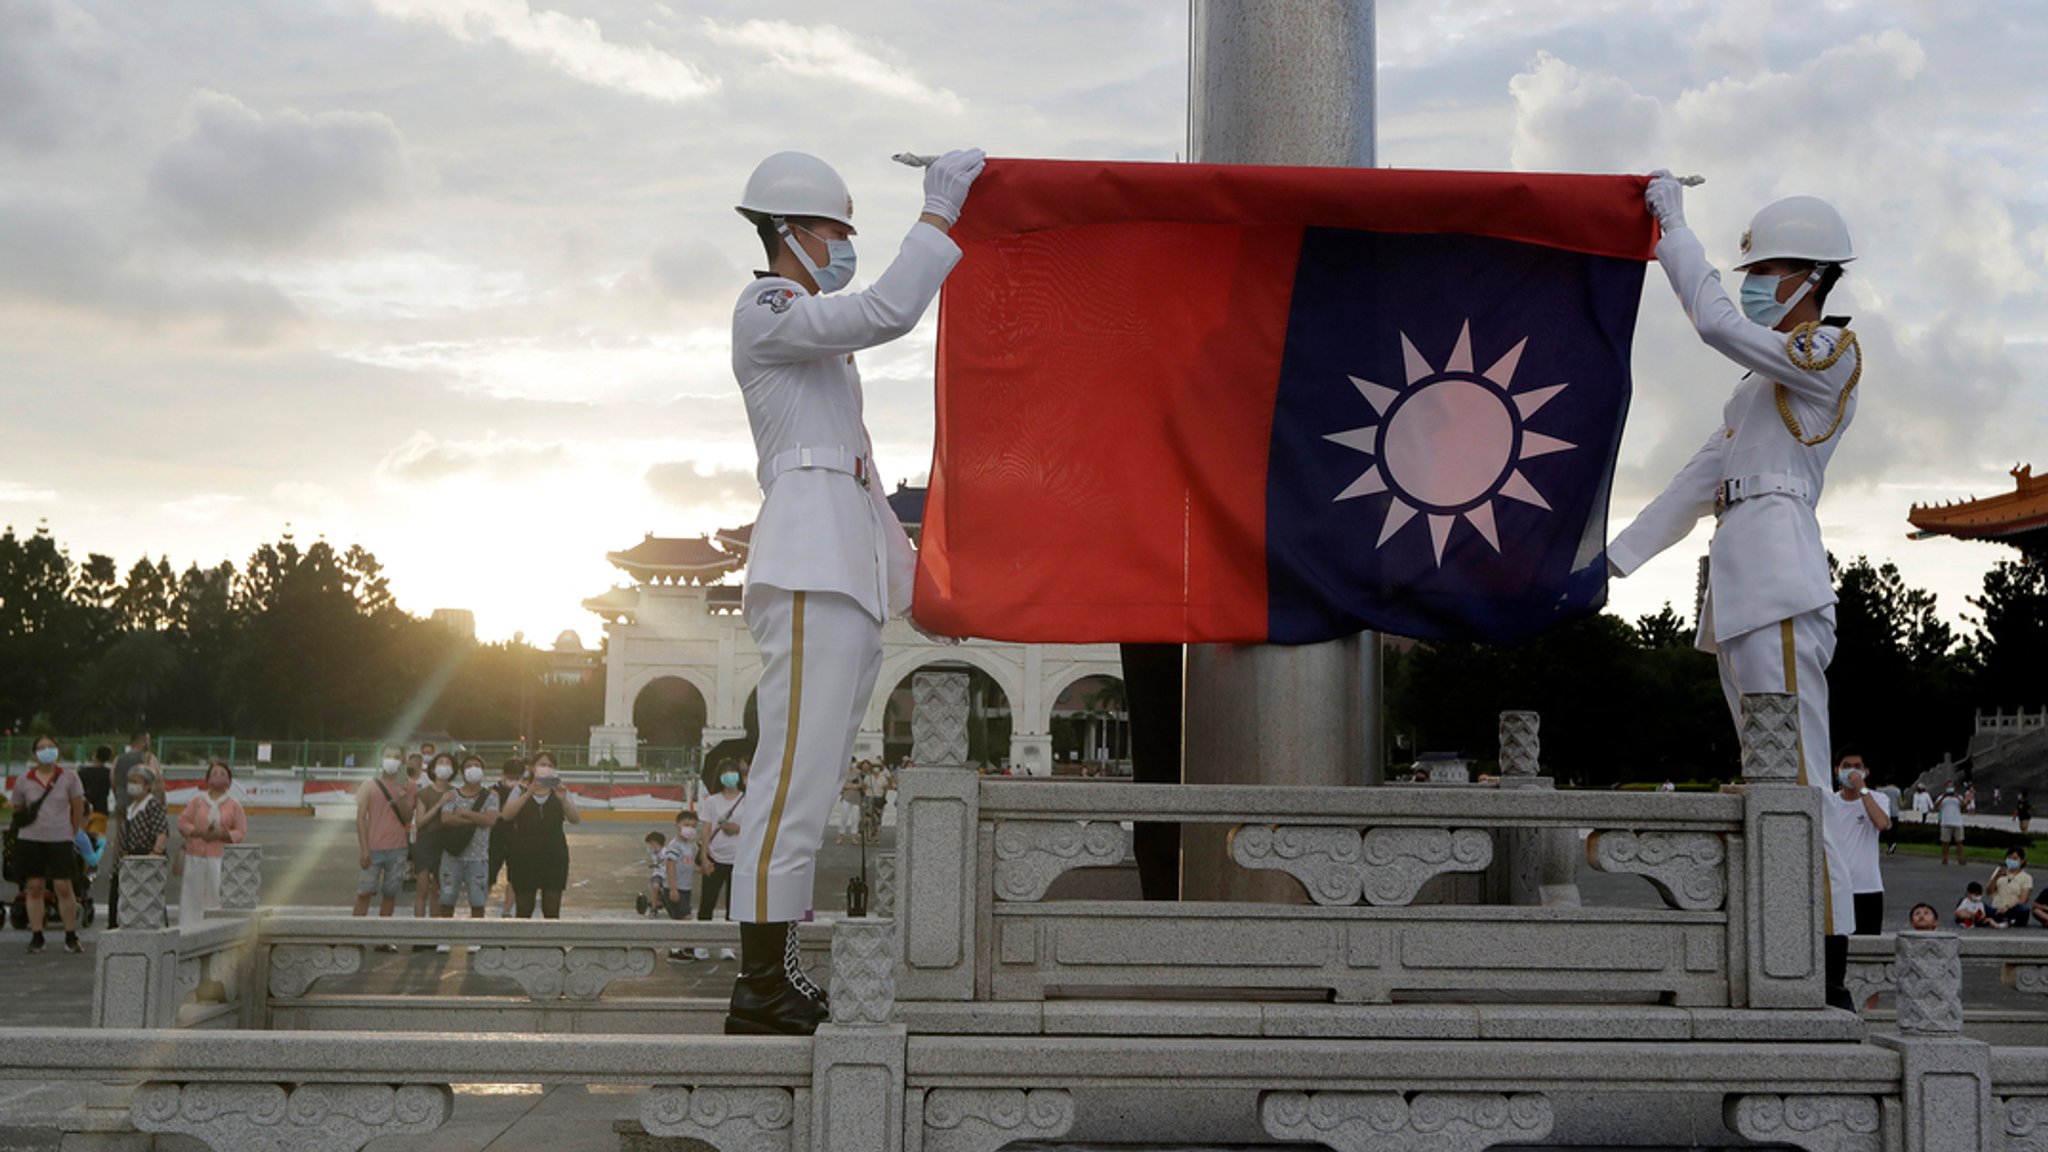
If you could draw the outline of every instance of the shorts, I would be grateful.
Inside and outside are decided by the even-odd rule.
[[[71,881],[77,876],[79,860],[76,848],[71,840],[55,841],[39,841],[22,838],[16,841],[15,854],[21,882],[40,877],[49,881]]]
[[[440,869],[440,905],[445,908],[454,906],[458,892],[467,891],[467,903],[473,908],[481,908],[486,904],[489,884],[489,867],[487,859],[464,859],[445,854]]]
[[[360,871],[356,893],[360,897],[380,892],[386,898],[396,899],[401,893],[406,872],[407,848],[372,850],[370,854],[371,864]]]
[[[670,899],[666,887],[659,889],[659,903],[671,920],[679,921],[690,919],[693,911],[693,889],[683,888],[678,891],[674,900]]]
[[[1964,826],[1960,825],[1941,825],[1940,830],[1940,841],[1943,845],[1952,844],[1961,845],[1963,841]]]
[[[410,846],[410,856],[415,872],[419,874],[432,875],[438,868],[442,854],[435,836],[425,835]]]

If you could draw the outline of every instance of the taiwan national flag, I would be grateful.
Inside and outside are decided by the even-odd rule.
[[[1630,345],[1645,267],[1657,235],[1637,177],[991,160],[952,234],[966,253],[942,293],[937,369],[937,440],[923,524],[914,613],[933,631],[1025,642],[1156,641],[1312,643],[1370,628],[1411,637],[1518,641],[1595,610],[1605,601],[1607,491],[1630,394]]]

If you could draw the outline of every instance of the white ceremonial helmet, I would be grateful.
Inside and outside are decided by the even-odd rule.
[[[787,150],[767,157],[753,170],[736,211],[751,220],[760,217],[820,217],[853,227],[853,203],[845,182],[830,165],[816,156]]]
[[[1799,195],[1776,200],[1759,209],[1742,235],[1739,246],[1740,261],[1733,268],[1739,272],[1766,260],[1795,260],[1815,263],[1842,264],[1856,259],[1847,225],[1833,206],[1818,197]]]

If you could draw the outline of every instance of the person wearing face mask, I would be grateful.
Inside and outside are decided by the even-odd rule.
[[[1656,257],[1702,341],[1744,370],[1708,441],[1662,493],[1608,547],[1611,574],[1624,577],[1683,538],[1709,513],[1716,518],[1697,645],[1716,654],[1726,699],[1739,727],[1743,693],[1783,693],[1798,697],[1801,781],[1827,794],[1830,744],[1826,671],[1835,647],[1835,594],[1816,512],[1827,465],[1854,418],[1863,357],[1846,318],[1824,315],[1825,299],[1855,254],[1845,222],[1829,203],[1811,196],[1784,197],[1759,209],[1741,238],[1738,270],[1745,273],[1739,304],[1729,296],[1683,215],[1683,187],[1662,170],[1646,186],[1646,204],[1663,230]],[[1856,925],[1847,863],[1822,824],[1826,869],[1822,894],[1829,1002],[1845,1007],[1846,936]]]
[[[727,919],[732,919],[731,880],[741,850],[745,795],[740,789],[741,780],[737,760],[725,757],[712,771],[713,783],[719,790],[707,795],[697,803],[696,814],[700,830],[700,873],[705,879],[700,888],[696,918],[701,921],[712,920],[722,893],[727,901]],[[734,958],[728,949],[722,958]]]
[[[455,760],[451,754],[438,754],[433,759],[431,769],[423,773],[415,795],[413,828],[410,855],[415,884],[415,918],[425,918],[439,908],[440,834],[443,802],[454,787]],[[413,946],[415,952],[432,951],[433,945]]]
[[[729,910],[742,925],[742,963],[727,1022],[728,1032],[809,1034],[825,1013],[824,998],[800,969],[792,926],[812,905],[815,857],[880,666],[882,621],[908,611],[914,568],[912,548],[876,474],[855,353],[903,337],[918,322],[961,254],[948,234],[985,162],[979,149],[948,152],[925,168],[923,210],[890,266],[863,292],[844,292],[855,272],[853,202],[839,173],[818,157],[787,151],[765,158],[751,175],[736,210],[756,228],[769,264],[739,296],[733,315],[733,365],[756,445],[763,506],[753,528],[742,612],[765,662],[759,689],[762,777],[749,785],[757,802],[738,843]]]
[[[15,853],[32,935],[27,951],[37,954],[45,949],[46,885],[55,890],[68,953],[83,952],[77,936],[78,908],[73,879],[78,873],[74,836],[84,827],[86,804],[78,774],[61,766],[59,745],[51,736],[36,737],[28,770],[18,778],[10,794],[16,840]]]
[[[1966,865],[1964,842],[1964,819],[1962,798],[1954,782],[1950,781],[1944,788],[1942,793],[1935,803],[1939,836],[1942,848],[1941,865],[1946,866],[1951,845],[1955,850],[1959,867]]]
[[[1889,829],[1894,817],[1882,793],[1868,787],[1867,772],[1859,752],[1845,751],[1838,756],[1835,771],[1839,789],[1824,805],[1823,814],[1834,842],[1841,847],[1849,867],[1854,906],[1856,935],[1878,935],[1881,930],[1884,907],[1884,886],[1881,869],[1880,835]]]
[[[439,880],[440,895],[439,916],[452,918],[457,899],[466,894],[472,919],[484,919],[488,895],[489,830],[499,821],[500,808],[497,793],[484,786],[485,768],[481,756],[469,755],[463,762],[460,785],[442,800],[441,835],[443,854]]]
[[[149,856],[162,857],[167,849],[169,836],[167,817],[154,772],[146,766],[136,765],[127,774],[121,819],[117,823],[119,840],[118,852],[109,883],[107,929],[119,929],[119,909],[122,868],[129,858]],[[156,928],[162,925],[141,925],[147,928]]]
[[[196,926],[202,923],[206,912],[219,907],[221,864],[226,844],[243,842],[246,835],[246,818],[240,803],[229,794],[233,778],[231,767],[223,760],[215,759],[208,765],[204,792],[187,802],[178,820],[185,858],[179,904],[179,927]]]
[[[517,917],[532,918],[537,902],[544,918],[559,919],[562,894],[567,885],[570,860],[564,825],[579,824],[581,818],[572,794],[563,786],[553,754],[544,751],[534,755],[530,786],[515,791],[499,819],[514,821],[514,829],[508,842],[507,869],[515,900]]]
[[[359,849],[359,877],[353,911],[355,917],[367,916],[373,894],[380,896],[379,916],[392,917],[403,886],[409,846],[409,829],[414,813],[416,786],[401,776],[403,764],[400,748],[392,746],[383,749],[378,774],[359,788],[356,800],[356,831]],[[381,945],[380,950],[396,951],[393,945]]]
[[[2026,853],[2023,848],[2011,848],[2006,854],[2002,866],[1994,871],[1985,888],[1985,903],[1989,922],[1996,927],[2018,927],[2030,924],[2034,883],[2031,874],[2025,871]]]

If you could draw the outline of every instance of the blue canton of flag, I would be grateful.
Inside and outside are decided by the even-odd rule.
[[[1522,640],[1601,607],[1606,597],[1606,499],[1631,390],[1629,354],[1645,266],[1641,262],[1500,239],[1449,234],[1411,235],[1310,227],[1303,234],[1272,425],[1266,495],[1269,630],[1273,642],[1306,642],[1368,628],[1421,639]]]

